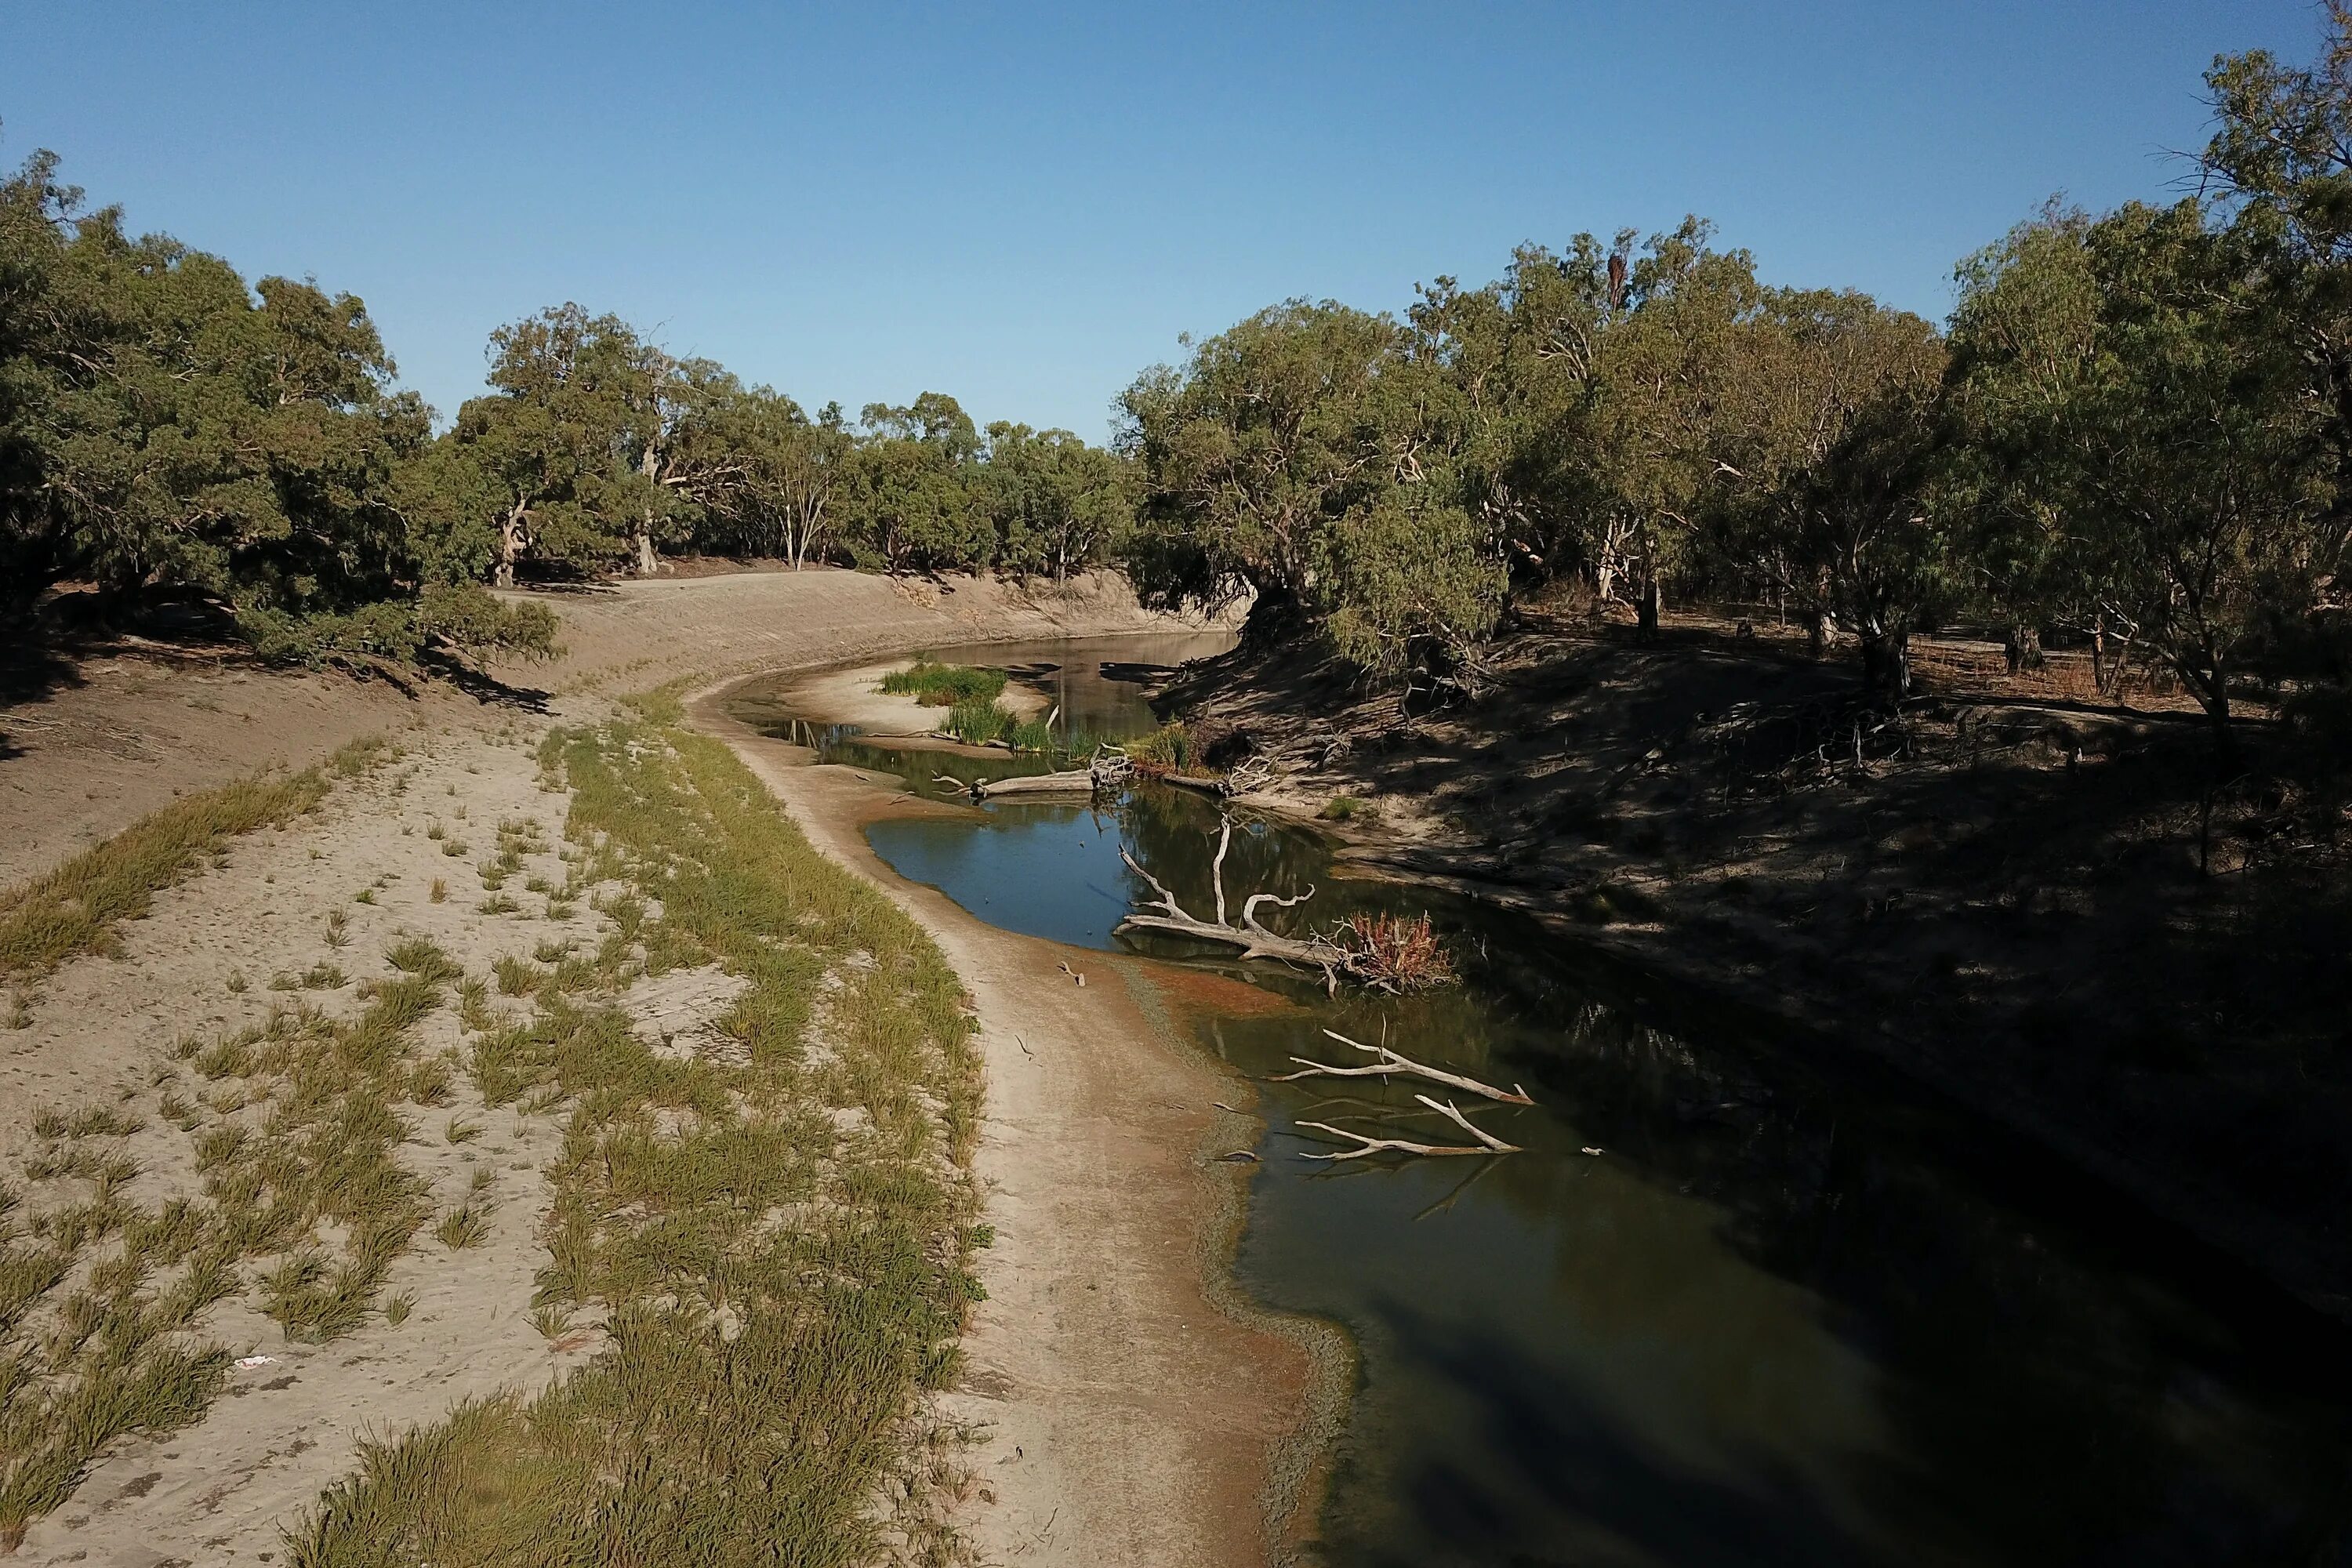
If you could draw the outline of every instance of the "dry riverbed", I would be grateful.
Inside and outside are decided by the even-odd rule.
[[[1202,1563],[1259,1561],[1268,1461],[1304,1403],[1306,1356],[1218,1310],[1203,1276],[1237,1176],[1201,1157],[1229,1086],[1154,1029],[1107,963],[1082,990],[1034,942],[992,931],[920,890],[890,885],[887,919],[848,879],[799,865],[769,790],[826,857],[884,883],[856,829],[863,786],[838,770],[788,769],[771,744],[731,734],[733,756],[610,698],[693,674],[808,664],[975,639],[1139,628],[1150,621],[1103,584],[1034,601],[984,583],[913,595],[874,579],[831,573],[644,584],[559,603],[568,653],[556,668],[508,672],[541,695],[493,708],[443,695],[414,707],[322,680],[129,659],[0,718],[19,750],[0,765],[16,821],[8,874],[37,879],[140,816],[269,761],[309,767],[361,728],[389,737],[320,769],[315,801],[262,826],[199,839],[159,890],[85,947],[11,971],[0,1069],[11,1280],[57,1274],[8,1305],[12,1331],[54,1369],[0,1428],[17,1561],[163,1563],[350,1561],[389,1528],[512,1529],[453,1484],[537,1453],[537,1480],[500,1506],[517,1518],[598,1496],[601,1459],[562,1435],[591,1430],[622,1337],[749,1356],[762,1344],[756,1291],[740,1305],[704,1286],[693,1245],[749,1246],[732,1199],[630,1184],[617,1150],[718,1156],[723,1138],[778,1140],[764,1225],[823,1235],[839,1173],[908,1149],[923,1191],[887,1213],[913,1247],[898,1260],[828,1254],[835,1269],[876,1268],[919,1318],[977,1280],[961,1343],[897,1333],[873,1352],[929,1394],[898,1410],[861,1497],[817,1496],[897,1559]],[[779,970],[677,881],[677,856],[761,867],[768,897],[819,923]],[[173,1375],[162,1404],[93,1415],[72,1400],[119,1330]],[[332,1118],[374,1128],[368,1202],[345,1201]],[[124,724],[176,707],[196,741],[182,748]],[[648,1452],[667,1467],[783,1462],[730,1451],[679,1458],[675,1442]],[[921,953],[935,941],[960,989],[928,1001]],[[654,1300],[702,1305],[692,1329],[629,1315]],[[598,1094],[595,1060],[632,1063],[625,1104]],[[62,1415],[102,1431],[87,1455],[58,1454]],[[765,1041],[800,1007],[808,1050],[779,1057]],[[684,792],[682,809],[635,822],[645,790]],[[977,1023],[968,1068],[949,1020],[968,1004]],[[908,963],[908,991],[871,979]]]

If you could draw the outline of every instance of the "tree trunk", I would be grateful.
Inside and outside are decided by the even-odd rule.
[[[1654,532],[1646,521],[1639,528],[1638,542],[1636,596],[1637,631],[1643,638],[1654,637],[1659,629],[1661,597]]]
[[[2211,662],[2210,679],[2195,687],[2212,729],[2217,751],[2226,752],[2231,749],[2232,739],[2226,669],[2222,660],[2216,658]]]
[[[1860,637],[1864,700],[1869,706],[1892,709],[1909,696],[1910,674],[1907,632],[1864,630]]]
[[[649,502],[644,512],[634,540],[636,556],[636,573],[641,577],[652,577],[658,571],[658,560],[652,536],[655,519],[653,505]],[[641,472],[650,484],[655,482],[658,468],[658,447],[649,442],[641,459]]]
[[[497,587],[510,589],[514,586],[516,563],[524,542],[524,521],[528,513],[525,506],[518,504],[509,510],[500,526],[499,554],[494,579]]]
[[[2012,624],[2009,629],[2004,645],[2004,654],[2009,674],[2014,678],[2027,669],[2040,669],[2044,664],[2044,656],[2037,628],[2024,624]]]

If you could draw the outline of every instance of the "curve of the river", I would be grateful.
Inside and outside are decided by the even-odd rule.
[[[1407,999],[1340,995],[1259,966],[1248,972],[1268,1005],[1239,1014],[1185,1012],[1203,1047],[1259,1083],[1267,1123],[1235,1274],[1269,1308],[1331,1319],[1355,1336],[1364,1368],[1321,1515],[1321,1551],[1333,1564],[2116,1564],[2352,1562],[2352,1413],[2344,1337],[2201,1259],[2192,1270],[2063,1181],[2020,1178],[1995,1131],[1780,1037],[1768,1025],[1653,993],[1520,917],[1420,887],[1334,878],[1328,845],[1303,827],[1256,821],[1238,835],[1225,868],[1229,889],[1317,892],[1286,919],[1318,928],[1359,910],[1433,914],[1465,974],[1462,985]],[[1088,948],[1122,946],[1111,930],[1142,888],[1118,858],[1122,846],[1196,910],[1206,907],[1216,807],[1184,792],[1143,785],[1115,805],[1018,805],[876,822],[868,838],[890,866],[998,926]],[[1493,1159],[1327,1163],[1301,1157],[1334,1147],[1301,1121],[1439,1133],[1402,1083],[1269,1079],[1297,1057],[1336,1059],[1328,1027],[1499,1083],[1524,1082],[1538,1104],[1481,1110],[1480,1121],[1526,1152]],[[1116,736],[1151,723],[1138,687],[1099,677],[1103,661],[1171,662],[1207,645],[1108,638],[937,652],[944,659],[1021,668],[1084,729]],[[1009,772],[1007,760],[907,753],[802,721],[751,689],[736,713],[842,759],[920,780]],[[1239,972],[1215,955],[1159,952]]]

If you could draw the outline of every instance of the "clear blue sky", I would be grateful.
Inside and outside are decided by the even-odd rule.
[[[816,405],[951,392],[975,415],[1105,435],[1110,400],[1139,369],[1268,303],[1299,294],[1394,310],[1429,277],[1493,278],[1515,244],[1707,216],[1775,281],[1858,287],[1940,320],[1953,262],[2060,191],[2093,208],[2166,192],[2205,131],[2200,73],[2215,52],[2261,46],[2307,58],[2319,23],[2303,0],[1819,4],[950,6],[386,5],[15,3],[0,39],[0,158],[50,146],[93,198],[260,275],[304,275],[365,298],[412,384],[447,416],[479,386],[489,329],[565,299],[622,314],[677,352],[704,353]]]

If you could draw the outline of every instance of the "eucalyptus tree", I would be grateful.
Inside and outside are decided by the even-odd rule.
[[[2261,305],[2276,314],[2306,359],[2314,395],[2325,406],[2324,430],[2334,471],[2335,503],[2326,525],[2337,549],[2352,521],[2352,2],[2326,0],[2326,34],[2316,59],[2309,66],[2290,66],[2262,50],[2222,58],[2206,76],[2218,127],[2200,160],[2210,189],[2223,198],[2233,237],[2259,275]]]
[[[1770,300],[1747,251],[1713,249],[1711,226],[1693,217],[1671,232],[1654,236],[1627,270],[1621,310],[1597,340],[1592,374],[1600,389],[1590,428],[1599,484],[1627,540],[1623,554],[1641,629],[1655,633],[1664,584],[1685,560],[1727,494],[1727,480],[1745,489],[1751,483],[1731,459],[1747,430],[1728,411],[1754,396],[1755,324]]]
[[[2022,457],[2014,470],[2044,494],[2060,539],[2036,558],[2047,597],[2142,645],[2195,695],[2226,741],[2232,679],[2276,633],[2280,616],[2305,615],[2342,561],[2336,474],[2327,428],[2332,411],[2310,393],[2308,342],[2291,313],[2277,310],[2258,249],[2241,230],[2216,227],[2194,198],[2163,209],[2132,204],[2093,224],[2046,216],[2037,231],[2020,233],[1970,273],[1956,326],[1958,397]]]
[[[1060,581],[1103,560],[1123,545],[1133,519],[1134,502],[1128,468],[1114,454],[1091,446],[1066,429],[1039,432],[1018,423],[994,422],[987,429],[987,460],[982,471],[981,494],[994,529],[996,559],[1000,568],[1024,575],[1045,574]]]
[[[1594,422],[1601,385],[1597,374],[1602,336],[1621,320],[1626,304],[1626,260],[1633,237],[1628,231],[1608,250],[1591,234],[1579,235],[1561,255],[1534,245],[1519,247],[1502,279],[1475,290],[1444,276],[1423,289],[1409,314],[1419,355],[1442,366],[1456,391],[1454,461],[1464,506],[1503,552],[1514,576],[1538,582],[1575,570],[1590,573],[1602,598],[1615,597],[1632,528],[1621,507],[1611,506],[1599,468]]]
[[[681,465],[681,474],[700,470],[702,481],[684,488],[698,507],[692,529],[698,548],[714,552],[775,556],[799,568],[821,555],[834,524],[835,491],[843,482],[852,444],[838,405],[829,405],[813,422],[794,400],[766,387],[732,387],[705,406],[688,426],[688,444],[707,455]]]
[[[647,433],[661,407],[648,355],[633,331],[613,315],[591,316],[579,305],[568,303],[494,331],[490,342],[492,394],[468,401],[460,411],[451,436],[496,501],[495,580],[510,587],[524,559],[574,574],[604,569],[628,558],[648,510],[660,506],[659,487],[641,470]]]
[[[1721,497],[1707,542],[1718,570],[1803,605],[1812,617],[1817,650],[1832,624],[1856,637],[1869,699],[1892,703],[1908,693],[1908,639],[1925,617],[1957,595],[1950,521],[1940,494],[1930,496],[1942,459],[1944,421],[1937,395],[1947,353],[1937,329],[1912,313],[1887,309],[1857,291],[1773,289],[1738,333],[1737,374],[1724,378],[1711,419]]]
[[[1322,540],[1332,521],[1360,510],[1386,479],[1379,442],[1366,439],[1380,376],[1399,359],[1401,331],[1392,321],[1330,302],[1292,301],[1270,308],[1198,344],[1185,366],[1149,369],[1121,395],[1121,447],[1139,465],[1146,488],[1142,511],[1150,526],[1136,562],[1139,585],[1156,603],[1222,609],[1244,598],[1252,599],[1251,625],[1257,633],[1299,626],[1308,616]]]
[[[9,297],[0,370],[0,444],[14,596],[26,601],[63,574],[85,577],[119,600],[156,585],[208,595],[240,616],[324,613],[399,591],[411,574],[404,522],[385,500],[393,469],[426,440],[429,417],[416,398],[391,391],[394,364],[360,300],[278,278],[251,288],[228,263],[163,236],[130,237],[114,208],[81,215],[46,155],[26,165],[0,195],[0,287]]]
[[[953,397],[926,391],[909,405],[869,405],[861,412],[866,433],[850,458],[841,491],[843,534],[852,560],[890,574],[982,568],[992,560],[993,531],[976,492],[982,446],[978,430]]]

